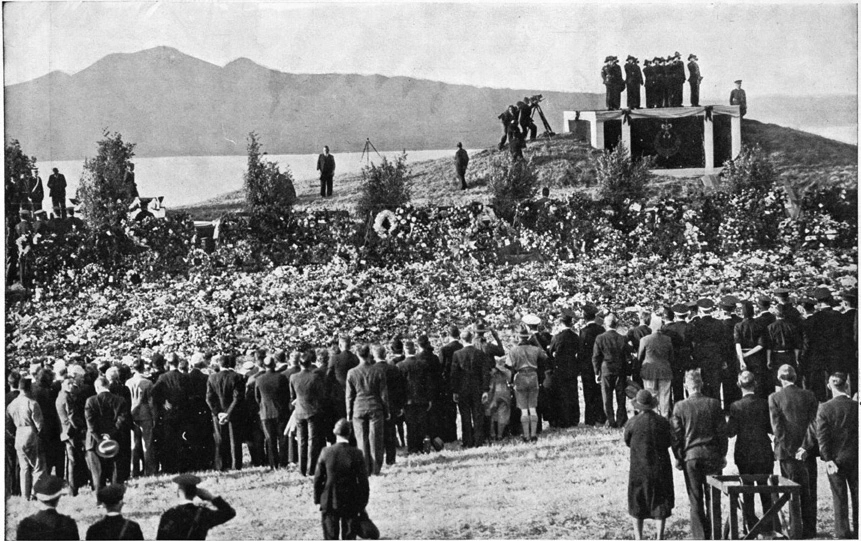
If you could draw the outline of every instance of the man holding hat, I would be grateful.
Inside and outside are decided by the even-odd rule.
[[[607,420],[607,426],[611,428],[623,427],[627,420],[625,388],[631,355],[631,351],[626,338],[617,331],[618,323],[617,317],[612,313],[605,316],[604,323],[607,330],[596,337],[593,349],[592,361],[596,376],[596,382],[600,382],[604,409]],[[615,414],[613,404],[615,396],[616,407]]]
[[[703,298],[696,301],[700,316],[690,327],[690,336],[693,362],[695,366],[700,368],[703,381],[703,394],[712,398],[721,399],[720,390],[726,344],[722,341],[723,327],[712,315],[714,307],[714,303],[711,299]]]
[[[52,475],[44,475],[36,483],[34,489],[37,499],[41,506],[41,510],[34,514],[23,519],[18,525],[16,539],[21,540],[76,540],[80,539],[76,521],[68,516],[59,514],[56,509],[61,497],[64,493],[62,480]]]
[[[699,89],[702,78],[698,64],[698,59],[696,55],[690,54],[688,58],[688,64],[690,91],[690,102],[692,107],[699,107]]]
[[[587,304],[582,309],[584,324],[579,333],[580,349],[578,355],[579,370],[582,382],[585,408],[584,417],[584,423],[591,426],[602,425],[608,420],[604,412],[600,386],[596,381],[596,374],[592,360],[596,338],[605,332],[604,327],[595,322],[598,311],[597,307]]]
[[[214,527],[225,523],[236,516],[236,511],[222,498],[214,495],[206,489],[197,486],[202,482],[199,477],[189,474],[184,474],[176,477],[172,480],[177,486],[178,505],[166,511],[161,517],[158,528],[156,539],[160,540],[183,539],[193,539],[204,540],[209,530]],[[195,505],[194,500],[195,496],[203,501],[212,503],[216,509],[203,505]]]
[[[88,528],[86,536],[86,540],[143,540],[144,536],[138,523],[127,519],[122,516],[123,500],[126,489],[122,484],[110,484],[96,492],[98,504],[105,507],[106,515]]]
[[[746,95],[745,91],[741,88],[742,80],[736,80],[735,82],[736,88],[731,91],[730,100],[730,105],[738,105],[740,109],[740,116],[743,117],[745,116],[747,110],[746,101]]]
[[[627,58],[625,68],[626,80],[627,102],[628,108],[632,110],[640,108],[640,88],[644,83],[643,78],[643,74],[638,64],[638,59],[630,54]]]
[[[87,425],[87,433],[85,441],[86,459],[91,474],[94,490],[98,491],[109,480],[116,482],[117,478],[116,457],[119,452],[119,445],[117,441],[120,430],[127,429],[130,415],[130,407],[124,398],[110,392],[108,379],[101,375],[96,379],[95,384],[96,395],[88,398],[85,404],[85,417]]]
[[[316,467],[314,478],[314,503],[320,506],[324,539],[340,539],[356,539],[355,527],[358,516],[366,508],[369,498],[368,470],[362,451],[349,445],[350,423],[342,418],[337,422],[333,431],[336,437],[336,443],[323,449]]]
[[[832,309],[833,301],[831,291],[825,287],[818,287],[813,292],[813,296],[817,303],[817,311],[804,322],[802,349],[799,364],[799,370],[804,388],[813,392],[816,397],[821,403],[828,399],[826,387],[828,375],[836,366],[844,352],[841,346],[844,340],[842,330],[844,326],[841,314]]]

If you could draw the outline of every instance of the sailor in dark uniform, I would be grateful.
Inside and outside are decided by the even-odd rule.
[[[642,71],[644,77],[645,97],[646,108],[655,108],[655,91],[656,85],[655,68],[653,67],[651,59],[645,59]]]
[[[685,371],[692,367],[691,354],[691,345],[689,333],[689,325],[685,319],[689,311],[688,305],[679,303],[671,308],[674,316],[674,320],[664,325],[663,330],[671,339],[673,344],[675,365],[672,366],[673,372],[672,386],[673,390],[673,402],[677,403],[685,399],[683,383]]]
[[[625,69],[626,81],[627,103],[629,109],[636,109],[640,108],[640,87],[644,84],[643,79],[643,74],[638,64],[638,59],[630,54],[626,59]]]
[[[802,318],[800,313],[793,303],[790,300],[790,289],[779,288],[774,291],[774,295],[778,302],[778,305],[783,305],[784,315],[784,319],[790,324],[800,331],[801,329]]]
[[[729,294],[720,299],[719,306],[723,313],[718,320],[723,328],[721,337],[725,344],[725,349],[723,353],[725,366],[722,377],[722,384],[724,404],[724,410],[728,413],[731,404],[742,397],[742,393],[737,384],[738,376],[740,372],[738,358],[736,354],[734,342],[734,329],[736,324],[743,320],[735,313],[737,304],[741,301],[736,297]]]
[[[138,523],[124,518],[121,513],[124,502],[125,486],[117,484],[113,484],[102,488],[97,493],[97,499],[99,504],[104,506],[106,510],[106,516],[96,522],[87,529],[86,540],[143,540],[144,536]]]
[[[746,95],[745,91],[741,88],[742,80],[735,80],[736,88],[731,92],[730,99],[730,105],[738,105],[740,108],[740,112],[741,118],[745,116],[747,110],[746,101]]]
[[[199,477],[189,474],[184,474],[176,477],[172,480],[178,485],[177,492],[179,498],[183,503],[168,510],[162,515],[159,525],[156,539],[188,539],[205,540],[209,529],[227,522],[237,515],[235,510],[219,496],[215,496],[207,490],[196,486],[202,481]],[[209,501],[216,507],[215,511],[207,506],[197,505],[193,503],[195,496],[204,501]]]
[[[42,506],[41,510],[35,514],[25,518],[18,525],[16,539],[21,540],[76,540],[80,538],[75,520],[68,516],[60,514],[56,510],[60,497],[64,494],[63,483],[60,479],[52,475],[44,475],[35,483],[34,490],[37,499]]]
[[[686,78],[684,65],[679,52],[675,52],[670,64],[671,92],[671,107],[681,107],[683,104],[683,89]]]
[[[668,107],[668,100],[667,96],[668,92],[668,75],[667,68],[665,64],[665,59],[661,57],[655,57],[654,62],[655,86],[655,107],[659,108]]]

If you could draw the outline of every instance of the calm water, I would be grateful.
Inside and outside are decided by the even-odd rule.
[[[243,185],[243,175],[247,166],[247,157],[243,155],[232,156],[135,158],[136,183],[142,196],[165,196],[164,206],[175,207],[197,203],[225,193],[240,189]],[[267,156],[268,160],[277,162],[283,168],[288,165],[297,187],[320,177],[315,169],[318,154],[278,155]],[[53,167],[57,167],[66,177],[68,185],[67,192],[73,198],[83,169],[83,159],[73,161],[39,162],[40,173],[46,183]],[[336,176],[347,173],[358,174],[367,161],[361,159],[361,153],[334,154],[336,161]],[[454,156],[455,149],[440,150],[407,151],[408,163]],[[380,153],[390,159],[400,155],[399,150]],[[379,164],[380,158],[374,154],[371,161]]]

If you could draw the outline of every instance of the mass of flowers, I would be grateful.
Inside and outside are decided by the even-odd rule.
[[[748,299],[781,286],[802,293],[821,284],[837,290],[854,285],[857,273],[857,218],[853,194],[835,190],[809,194],[798,218],[789,218],[783,190],[772,189],[608,206],[578,194],[563,200],[522,201],[512,222],[498,218],[489,207],[477,202],[455,207],[403,207],[380,213],[367,223],[355,221],[347,212],[326,210],[277,214],[232,214],[222,218],[215,250],[204,250],[188,215],[126,224],[124,231],[46,233],[31,247],[39,295],[7,302],[6,355],[12,365],[22,360],[60,358],[75,353],[91,358],[117,358],[147,350],[189,352],[198,349],[244,348],[262,344],[285,347],[326,344],[339,331],[351,332],[359,340],[383,340],[397,333],[438,335],[449,322],[466,323],[481,317],[496,325],[514,324],[527,311],[549,318],[563,307],[575,309],[587,302],[618,312],[633,306],[656,306],[730,294]]]

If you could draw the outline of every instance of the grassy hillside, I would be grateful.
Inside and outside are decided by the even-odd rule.
[[[774,160],[782,176],[792,183],[811,184],[822,183],[857,187],[858,147],[796,130],[745,119],[742,124],[744,145],[760,145]],[[414,163],[410,162],[414,204],[452,205],[477,200],[487,202],[490,198],[486,180],[494,156],[503,153],[493,148],[472,154],[466,178],[470,189],[461,191],[453,169],[452,159],[446,158]],[[590,192],[594,189],[594,173],[592,157],[598,152],[588,144],[574,139],[572,134],[529,143],[524,155],[534,161],[541,184],[553,188],[553,195],[558,197],[575,191]],[[296,186],[300,208],[326,208],[351,209],[357,199],[361,182],[361,175],[343,175],[335,178],[333,198],[320,199],[318,180],[300,181]],[[235,191],[194,206],[178,209],[190,212],[196,219],[207,220],[216,218],[224,212],[241,208],[244,203],[243,191]],[[654,180],[652,192],[680,194],[699,184],[699,179],[658,175]]]
[[[511,443],[462,451],[456,443],[440,453],[415,457],[399,456],[396,466],[384,467],[382,476],[371,479],[371,493],[368,511],[385,539],[559,538],[578,539],[624,539],[632,537],[630,518],[627,514],[627,482],[629,466],[629,451],[622,441],[622,430],[583,427],[544,434],[536,444]],[[296,470],[268,472],[261,468],[247,468],[240,472],[203,474],[204,487],[222,496],[238,511],[236,519],[211,531],[207,539],[320,539],[319,512],[313,504],[313,484],[311,478],[302,478]],[[161,512],[175,504],[175,487],[166,476],[130,481],[124,512],[127,517],[140,522],[145,537],[154,538]],[[674,470],[675,508],[667,523],[667,539],[689,538],[689,510],[682,472]],[[59,510],[77,519],[82,539],[88,526],[103,514],[90,491],[73,498],[65,496]],[[833,526],[830,491],[823,466],[818,477],[818,532],[831,534]],[[20,518],[36,511],[37,505],[15,497],[7,500],[6,538],[12,539]],[[731,443],[726,474],[736,473]],[[654,536],[653,525],[647,524],[646,536]],[[727,517],[728,505],[725,497],[723,516]]]

